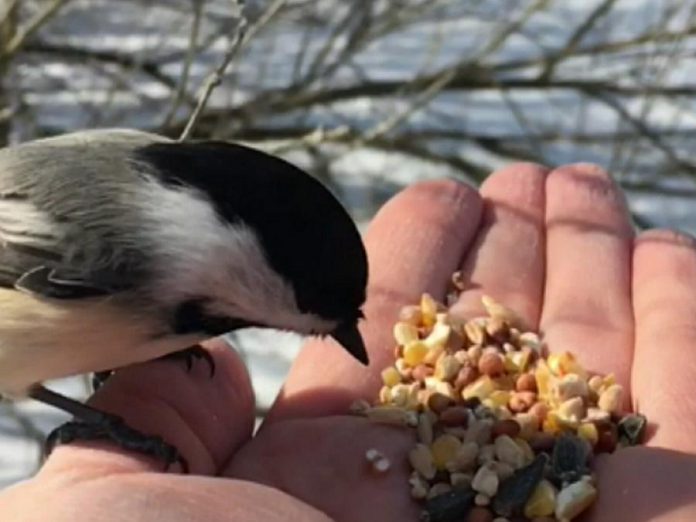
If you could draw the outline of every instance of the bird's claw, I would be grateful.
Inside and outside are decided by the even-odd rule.
[[[103,414],[102,420],[98,423],[87,423],[79,421],[71,421],[59,426],[48,435],[45,445],[45,453],[47,457],[58,444],[66,444],[74,441],[109,440],[122,449],[132,451],[156,458],[165,462],[165,470],[175,463],[179,463],[184,473],[188,473],[188,465],[177,449],[158,436],[145,435],[130,427],[118,416],[107,414]]]
[[[208,365],[211,379],[215,375],[216,363],[210,352],[199,345],[197,345],[192,347],[165,355],[162,359],[179,360],[184,360],[187,370],[190,372],[193,366],[194,360],[204,360]]]

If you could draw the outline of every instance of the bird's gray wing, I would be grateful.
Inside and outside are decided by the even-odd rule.
[[[142,266],[137,252],[130,252],[125,248],[116,248],[108,237],[108,230],[88,229],[78,220],[56,215],[39,208],[34,204],[31,188],[24,190],[13,187],[11,191],[3,191],[0,185],[0,286],[16,289],[45,297],[61,299],[77,299],[112,294],[130,289],[136,285],[136,279],[141,276]]]
[[[147,245],[133,244],[133,230],[140,226],[137,206],[130,203],[133,198],[129,188],[139,183],[144,175],[131,162],[132,151],[145,144],[168,140],[157,136],[135,131],[113,129],[81,132],[30,142],[0,150],[0,285],[56,298],[76,298],[111,294],[138,287],[149,266]]]

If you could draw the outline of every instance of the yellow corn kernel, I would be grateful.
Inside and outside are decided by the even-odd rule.
[[[565,521],[569,521],[574,519],[587,508],[594,503],[597,496],[597,490],[591,482],[592,481],[582,479],[567,486],[558,493],[556,501],[555,512],[556,519]]]
[[[587,423],[582,423],[578,428],[577,433],[579,437],[586,440],[593,446],[597,443],[599,434],[596,425],[593,423],[589,422]]]
[[[390,387],[386,386],[382,386],[379,392],[379,400],[380,404],[390,404],[391,402],[391,391]]]
[[[476,397],[482,400],[489,397],[496,389],[496,385],[490,377],[483,375],[475,381],[467,386],[462,391],[462,396],[464,400],[467,400]]]
[[[543,422],[542,427],[542,431],[546,433],[553,434],[559,434],[562,430],[562,425],[556,413],[554,412],[549,412]]]
[[[430,334],[422,341],[429,349],[444,348],[450,336],[452,330],[450,325],[444,322],[436,322]]]
[[[601,393],[603,391],[607,388],[615,384],[616,384],[616,379],[614,374],[610,373],[603,377],[599,392]]]
[[[462,366],[462,364],[452,355],[443,355],[436,361],[434,376],[439,379],[445,381],[452,381],[457,375]]]
[[[505,390],[495,390],[488,396],[488,400],[492,403],[493,407],[492,409],[499,408],[507,405],[510,399],[511,393]]]
[[[574,355],[569,352],[564,352],[560,353],[551,354],[548,358],[548,366],[552,373],[557,376],[563,376],[572,373],[576,374],[585,380],[588,378],[587,372],[578,362]]]
[[[395,340],[399,345],[404,346],[419,339],[417,325],[403,321],[398,321],[393,328],[393,335]]]
[[[546,517],[552,515],[554,512],[557,493],[554,487],[549,481],[544,479],[537,486],[524,507],[524,514],[526,518],[533,519],[539,517]]]
[[[561,356],[561,362],[563,369],[566,374],[572,373],[578,375],[582,379],[586,381],[588,377],[588,373],[582,365],[578,361],[576,357],[570,352],[564,352]]]
[[[408,344],[404,347],[403,354],[403,358],[408,365],[414,367],[421,363],[425,357],[429,350],[427,346],[423,342],[419,341],[415,341]]]
[[[431,447],[431,451],[435,467],[440,470],[445,470],[448,462],[455,460],[458,451],[462,444],[459,438],[450,434],[445,434],[436,438]]]
[[[420,306],[422,317],[422,324],[427,327],[431,327],[435,324],[437,312],[437,303],[430,294],[424,293],[421,298]]]
[[[530,351],[526,350],[524,351],[518,351],[512,352],[507,354],[505,358],[505,364],[506,370],[510,373],[518,373],[526,371],[527,369],[531,353]]]
[[[392,387],[401,382],[401,376],[399,372],[396,368],[392,366],[384,369],[381,373],[382,380],[385,386]]]
[[[425,356],[422,362],[427,365],[434,366],[436,365],[438,359],[442,356],[445,351],[444,345],[437,345],[432,348],[428,348],[428,351]]]
[[[552,375],[550,369],[543,359],[540,359],[537,364],[535,372],[535,377],[537,385],[538,395],[541,397],[547,397],[550,395],[552,380]]]
[[[501,304],[491,297],[487,295],[481,295],[481,301],[489,316],[492,317],[503,320],[511,326],[520,327],[523,322],[517,313]]]
[[[549,355],[547,359],[548,368],[554,375],[559,376],[563,376],[563,371],[561,359],[561,354],[557,353],[554,353]]]
[[[517,366],[513,360],[511,356],[513,354],[509,353],[504,356],[503,360],[504,364],[504,368],[507,373],[515,373],[519,371]]]
[[[497,389],[504,390],[514,390],[516,381],[515,375],[508,374],[504,374],[499,377],[494,378],[493,380],[495,384]]]

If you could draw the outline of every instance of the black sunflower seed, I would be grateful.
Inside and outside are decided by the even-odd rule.
[[[474,500],[476,494],[471,488],[463,490],[453,490],[434,497],[426,501],[425,507],[421,514],[420,518],[421,522],[458,522],[466,517],[473,506]]]
[[[554,475],[560,483],[574,482],[587,473],[588,446],[583,440],[574,435],[569,434],[565,434],[558,438],[555,444],[552,456],[552,471]]]
[[[618,423],[618,429],[619,443],[623,446],[634,446],[642,443],[645,433],[647,425],[647,420],[645,416],[638,414],[629,414],[622,418]]]
[[[510,477],[501,483],[492,504],[494,511],[500,515],[507,517],[520,513],[528,500],[543,477],[545,467],[548,461],[548,456],[542,453],[536,456],[534,460],[528,465],[518,470]]]

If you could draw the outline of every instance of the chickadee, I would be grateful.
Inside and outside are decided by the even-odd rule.
[[[366,365],[369,360],[357,327],[366,293],[368,259],[353,220],[326,188],[306,173],[283,160],[245,146],[214,141],[181,143],[141,131],[109,129],[83,131],[0,149],[0,394],[11,397],[29,396],[65,410],[84,422],[72,422],[55,436],[63,441],[79,437],[110,437],[123,446],[171,458],[174,450],[166,445],[152,451],[153,439],[130,431],[120,420],[61,396],[40,385],[43,381],[77,374],[109,370],[179,352],[207,339],[246,326],[268,327],[301,333],[333,336],[353,356]]]

